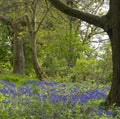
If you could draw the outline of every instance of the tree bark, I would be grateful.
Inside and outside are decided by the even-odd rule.
[[[107,14],[101,17],[94,15],[86,13],[83,12],[69,7],[63,3],[59,0],[49,0],[55,7],[61,11],[66,14],[77,18],[85,21],[98,27],[100,27],[104,29],[104,31],[108,33],[111,43],[112,50],[112,54],[113,70],[113,78],[111,88],[108,96],[106,102],[106,104],[111,105],[116,104],[114,105],[120,106],[120,11],[119,13],[120,7],[120,0],[110,0],[109,6],[110,6],[109,10]]]
[[[36,43],[36,36],[33,34],[31,34],[30,37],[30,43],[31,57],[33,66],[37,76],[40,80],[44,80],[42,79],[46,78],[46,76],[42,70],[39,64],[37,56]]]
[[[62,2],[59,0],[49,0],[52,5],[53,5],[59,10],[64,13],[73,17],[75,17],[84,21],[86,21],[86,22],[102,28],[106,27],[104,26],[106,22],[106,18],[105,20],[104,16],[102,17],[90,14],[79,10],[74,8],[72,8],[66,5]]]
[[[14,34],[13,45],[13,73],[15,74],[24,75],[25,69],[25,60],[23,48],[23,40],[22,39],[18,39],[18,34],[16,33]]]
[[[112,27],[111,34],[109,34],[111,42],[112,49],[112,53],[113,69],[113,78],[111,88],[107,99],[107,103],[111,105],[113,104],[118,105],[120,106],[120,11],[119,13],[120,7],[120,1],[118,0],[111,0],[110,3],[110,7],[111,21]]]

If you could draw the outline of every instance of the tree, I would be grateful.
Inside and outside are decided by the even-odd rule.
[[[39,23],[38,28],[36,28],[36,16],[38,0],[27,0],[19,1],[21,0],[14,1],[14,0],[12,1],[2,1],[0,5],[1,5],[0,8],[2,11],[1,15],[2,14],[6,13],[6,17],[2,15],[0,17],[0,21],[1,21],[10,26],[13,31],[13,52],[14,56],[13,63],[13,73],[23,75],[25,70],[25,65],[24,50],[23,48],[25,35],[29,32],[29,38],[31,53],[31,57],[34,69],[39,79],[43,79],[45,76],[40,66],[37,58],[36,41],[36,34],[38,31],[44,19]],[[28,18],[28,15],[30,19],[31,20],[27,19],[27,20],[24,18]],[[26,29],[28,26],[28,31],[26,31]],[[26,23],[27,21],[28,23],[28,24]],[[25,17],[26,15],[27,17]],[[6,9],[7,8],[9,9]]]
[[[110,0],[109,3],[109,10],[106,15],[101,16],[95,15],[78,10],[70,7],[65,4],[59,0],[49,0],[55,7],[66,14],[77,18],[87,22],[87,23],[92,24],[98,27],[100,27],[107,33],[109,37],[111,42],[112,52],[113,71],[113,78],[111,88],[107,98],[106,104],[110,105],[114,104],[118,106],[119,104],[120,106],[120,26],[120,11],[119,13],[120,7],[120,1],[118,0]]]
[[[15,74],[24,75],[25,71],[25,59],[24,55],[23,42],[23,38],[24,38],[22,33],[23,29],[21,28],[21,24],[16,23],[12,26],[14,26],[14,30],[13,43],[13,59],[14,57],[13,62],[13,73]]]
[[[11,19],[9,19],[3,16],[0,16],[0,21],[1,21],[5,24],[12,28],[13,30],[14,36],[12,37],[13,39],[12,38],[13,44],[13,58],[14,56],[13,61],[13,73],[17,74],[22,75],[24,74],[25,64],[24,54],[23,49],[23,39],[19,39],[21,38],[19,32],[20,34],[21,30],[20,27],[19,27],[21,23],[19,25],[18,21],[17,23],[11,21]]]
[[[0,17],[0,21],[7,25],[11,28],[13,33],[12,37],[13,53],[13,73],[15,74],[24,75],[25,67],[25,60],[24,55],[23,46],[24,32],[23,34],[25,24],[24,24],[23,20],[20,20],[23,18],[24,14],[23,15],[24,11],[23,8],[20,8],[19,4],[24,4],[24,2],[20,2],[19,0],[17,2],[13,0],[14,1],[9,1],[9,0],[7,1],[1,1],[0,6],[1,12]],[[18,15],[19,13],[19,17]]]
[[[37,55],[36,40],[36,35],[40,28],[42,23],[44,20],[46,16],[49,11],[49,8],[47,11],[44,15],[40,22],[39,21],[38,27],[36,24],[37,20],[36,22],[37,17],[36,19],[37,15],[36,16],[37,12],[36,14],[37,10],[37,6],[39,2],[38,0],[34,0],[32,5],[31,8],[32,8],[31,11],[32,11],[30,16],[30,12],[28,15],[28,11],[27,12],[26,18],[28,25],[27,24],[28,28],[30,43],[31,57],[33,66],[37,76],[40,80],[46,78],[47,78],[47,76],[42,70],[41,65],[40,67],[38,59]]]

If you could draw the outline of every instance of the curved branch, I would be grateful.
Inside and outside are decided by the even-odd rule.
[[[84,12],[70,7],[66,5],[62,2],[59,0],[49,0],[52,5],[54,5],[54,7],[55,7],[59,10],[66,14],[77,18],[87,22],[87,23],[92,24],[96,26],[100,27],[104,29],[104,26],[106,22],[106,20],[105,16],[102,17],[94,15],[87,13]]]

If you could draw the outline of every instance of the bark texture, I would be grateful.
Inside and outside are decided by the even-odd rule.
[[[37,56],[36,43],[36,36],[33,34],[29,35],[31,36],[30,39],[30,43],[31,55],[32,63],[37,76],[40,80],[44,80],[42,79],[46,78],[46,76],[42,70],[39,64]]]
[[[120,106],[120,11],[119,13],[120,7],[120,1],[118,0],[111,0],[110,3],[110,12],[109,10],[111,17],[111,26],[112,24],[111,28],[112,27],[110,35],[109,35],[110,37],[112,49],[112,53],[113,67],[113,78],[110,92],[107,99],[107,103],[111,105],[114,104]]]
[[[23,40],[22,39],[18,39],[17,36],[18,36],[17,33],[14,34],[15,36],[13,40],[13,57],[14,55],[13,64],[13,73],[15,74],[24,75],[25,69],[25,60],[23,48]]]

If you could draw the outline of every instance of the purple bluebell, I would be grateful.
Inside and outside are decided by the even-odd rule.
[[[5,104],[9,104],[10,102],[10,100],[2,100],[2,103]]]
[[[62,96],[62,101],[64,104],[67,100],[67,96]]]
[[[5,88],[3,88],[2,92],[4,95],[8,94],[8,90]]]
[[[97,115],[101,115],[100,116],[104,114],[104,111],[102,109],[98,109],[97,114]]]
[[[106,114],[109,116],[112,116],[113,115],[113,111],[112,110],[108,110]]]
[[[17,91],[16,93],[15,89],[11,88],[9,88],[9,94],[12,94],[13,97],[17,96]]]
[[[60,98],[58,94],[52,94],[48,97],[50,97],[50,102],[53,103],[58,102]]]
[[[47,100],[47,96],[45,95],[44,95],[39,98],[43,101],[46,101]]]
[[[10,86],[11,87],[15,87],[15,84],[12,83],[7,81],[2,80],[1,83],[1,84]]]
[[[89,100],[103,98],[101,97],[106,98],[107,96],[104,92],[100,91],[97,89],[93,90],[91,90],[81,95],[80,100],[78,104],[82,104],[88,101]]]
[[[24,95],[25,94],[29,96],[33,96],[32,95],[30,87],[26,86],[23,86],[19,87],[19,89],[20,93],[21,91],[21,95]]]
[[[73,88],[71,92],[71,93],[75,93],[79,90],[77,88]]]

